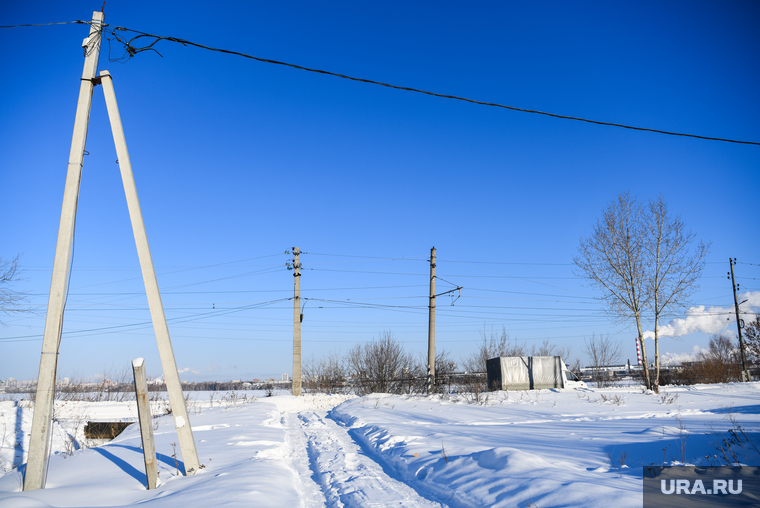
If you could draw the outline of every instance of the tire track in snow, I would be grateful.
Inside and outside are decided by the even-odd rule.
[[[269,424],[273,426],[278,426],[284,428],[286,432],[285,444],[290,450],[288,457],[288,465],[294,471],[295,485],[301,499],[301,508],[321,508],[327,504],[318,483],[314,478],[311,469],[306,451],[307,441],[294,412],[273,412],[273,417]]]
[[[474,505],[462,499],[457,495],[456,490],[446,486],[428,482],[420,482],[419,479],[424,479],[426,475],[420,475],[419,469],[415,472],[404,468],[383,456],[370,442],[367,438],[367,434],[359,428],[349,426],[346,421],[331,410],[326,417],[341,427],[346,429],[348,435],[359,449],[363,451],[365,455],[373,457],[376,463],[381,466],[388,475],[394,477],[414,489],[421,496],[434,499],[442,506],[450,508],[479,508],[479,505]],[[426,469],[425,465],[420,469]]]
[[[326,499],[327,506],[338,508],[375,507],[446,508],[446,505],[424,498],[410,486],[389,476],[381,466],[364,453],[349,435],[346,429],[326,417],[323,412],[299,412],[298,418],[302,431],[306,438],[306,448],[313,479],[318,482]]]

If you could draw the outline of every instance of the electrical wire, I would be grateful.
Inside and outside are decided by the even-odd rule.
[[[505,290],[489,289],[477,288],[471,288],[466,288],[468,292],[474,291],[493,292],[500,293],[517,294],[533,296],[560,297],[558,298],[581,298],[585,299],[589,298],[593,298],[593,296],[586,296],[564,295],[537,293],[515,291]]]
[[[245,53],[208,46],[174,37],[155,35],[124,27],[118,26],[108,30],[109,24],[102,24],[102,29],[112,35],[114,40],[123,45],[125,51],[121,58],[111,58],[109,48],[109,62],[122,62],[130,59],[140,52],[147,51],[152,51],[162,56],[153,46],[161,41],[166,41],[178,43],[184,46],[192,46],[211,51],[243,57],[265,63],[284,66],[309,72],[327,75],[353,81],[376,85],[399,90],[413,92],[443,98],[462,101],[474,104],[500,108],[527,113],[548,116],[554,118],[585,122],[593,124],[668,135],[741,144],[760,145],[760,142],[715,137],[627,125],[553,113],[544,111],[516,107],[498,103],[481,101],[455,95],[445,94],[373,80],[351,76],[335,72],[312,68],[286,62],[258,57]],[[0,26],[2,28],[41,26],[64,24],[92,24],[92,22],[77,20],[67,22],[32,24],[10,25]],[[136,47],[132,45],[139,38],[151,38],[155,40],[143,47]],[[138,35],[128,40],[118,35],[116,31],[137,33]]]
[[[75,20],[76,21],[58,22],[48,23],[30,24],[8,25],[0,26],[0,28],[10,28],[22,27],[45,26],[55,25],[72,24],[93,24],[89,21]]]
[[[309,252],[310,255],[322,256],[345,257],[357,258],[370,259],[385,260],[400,261],[429,261],[425,258],[407,257],[385,257],[375,256],[357,255],[335,254],[330,254]]]
[[[514,279],[528,281],[533,281],[534,279],[551,280],[581,280],[577,277],[535,276],[530,277],[501,275],[502,276],[481,275],[447,274],[447,277],[478,278],[487,279]],[[347,270],[320,268],[302,268],[302,270],[307,270],[329,272],[352,273],[374,274],[397,275],[406,275],[423,276],[430,275],[425,273],[403,272],[368,271],[366,270]]]
[[[176,322],[181,323],[195,320],[210,316],[217,317],[247,310],[259,308],[268,305],[285,301],[291,300],[290,297],[281,299],[258,303],[241,307],[219,311],[206,312],[197,314],[166,319],[167,322]],[[143,327],[153,326],[152,320],[142,322],[87,329],[83,330],[75,330],[63,333],[69,336],[79,336],[84,333],[101,332],[113,333],[116,330],[120,330],[129,328],[136,329]],[[26,339],[32,337],[39,337],[37,333],[33,335],[20,336],[0,338],[1,342],[12,342],[16,339]],[[34,340],[42,340],[38,338]]]
[[[124,46],[125,52],[123,56],[117,59],[109,59],[113,61],[125,61],[144,51],[153,51],[162,56],[153,46],[161,41],[175,42],[185,46],[192,46],[211,51],[239,56],[265,63],[284,66],[309,72],[327,75],[353,81],[377,85],[389,88],[418,93],[443,98],[462,101],[479,105],[501,108],[509,110],[589,123],[593,124],[623,128],[631,130],[651,132],[668,135],[742,144],[760,145],[760,142],[737,140],[640,127],[617,123],[594,120],[578,117],[563,115],[542,111],[515,107],[497,103],[480,101],[459,96],[438,93],[410,87],[395,85],[384,82],[355,77],[340,73],[307,67],[291,63],[258,57],[245,53],[212,47],[178,38],[151,34],[119,26],[107,31],[112,34],[115,40]],[[156,39],[142,47],[135,47],[132,43],[141,38]],[[118,35],[115,31],[131,32],[139,34],[128,40]]]
[[[162,296],[171,295],[210,294],[234,294],[259,293],[293,292],[292,288],[288,289],[252,290],[236,290],[214,291],[161,291]],[[404,288],[412,288],[429,287],[423,283],[416,285],[377,286],[335,288],[309,288],[309,291],[328,291],[351,290],[387,289]],[[112,292],[110,293],[76,293],[72,296],[143,296],[145,292]],[[49,293],[29,293],[29,296],[43,296],[47,297]]]
[[[574,266],[574,263],[540,263],[518,262],[509,262],[487,261],[466,261],[456,260],[445,258],[439,256],[437,259],[448,262],[456,263],[469,264],[476,264],[499,265],[514,265],[537,266]]]

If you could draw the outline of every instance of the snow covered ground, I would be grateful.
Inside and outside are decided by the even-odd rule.
[[[218,394],[212,403],[208,394],[191,403],[190,415],[202,468],[194,477],[181,476],[182,464],[171,415],[154,421],[160,487],[147,491],[138,428],[133,424],[109,444],[87,449],[82,430],[85,420],[131,420],[137,416],[134,402],[58,402],[46,490],[21,492],[21,475],[16,468],[0,477],[0,506],[22,508],[57,506],[205,506],[339,507],[370,506],[449,507],[516,506],[561,507],[642,507],[642,465],[715,464],[731,461],[760,466],[760,383],[663,388],[660,395],[645,394],[635,387],[607,389],[494,392],[484,404],[471,403],[461,396],[412,397],[378,394],[362,397],[318,395],[261,397],[262,393],[240,393],[220,403]],[[32,412],[27,401],[0,401],[0,465],[5,471],[15,462],[26,460]]]

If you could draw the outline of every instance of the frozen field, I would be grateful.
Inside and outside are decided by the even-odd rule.
[[[79,507],[114,506],[209,507],[213,506],[330,507],[376,506],[443,507],[519,506],[556,507],[642,507],[642,465],[715,464],[731,462],[760,466],[760,383],[663,388],[660,395],[644,394],[637,388],[496,392],[479,405],[460,396],[410,397],[377,394],[365,397],[319,395],[260,397],[262,393],[240,392],[221,401],[218,393],[212,403],[207,392],[190,404],[190,416],[201,462],[206,467],[193,477],[181,477],[182,463],[171,416],[163,416],[154,422],[161,485],[154,491],[146,490],[138,427],[133,424],[108,445],[88,448],[82,429],[87,420],[136,419],[136,407],[130,402],[57,402],[55,429],[46,490],[22,493],[20,472],[14,468],[0,477],[0,507],[74,506]],[[26,457],[32,414],[27,402],[0,401],[0,434],[3,438],[0,463],[4,471]]]

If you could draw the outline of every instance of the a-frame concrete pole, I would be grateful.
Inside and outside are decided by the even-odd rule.
[[[108,71],[102,71],[100,75],[126,197],[131,222],[141,268],[167,389],[176,427],[186,475],[193,475],[199,469],[199,462],[174,355],[158,285],[137,193],[123,129],[111,77]]]
[[[293,339],[293,369],[292,390],[293,396],[300,396],[302,389],[302,375],[301,371],[302,367],[301,358],[301,323],[300,282],[300,251],[298,247],[293,247],[294,260],[293,264],[294,270],[294,306]]]
[[[428,349],[428,394],[433,394],[435,387],[435,302],[436,254],[436,250],[434,246],[431,250],[430,267],[430,288],[429,311]]]
[[[63,199],[43,340],[26,471],[24,481],[24,491],[41,489],[45,487],[51,428],[58,354],[63,323],[63,316],[68,285],[78,198],[92,97],[101,45],[104,13],[94,11],[89,36],[84,40],[85,60],[76,112]]]

